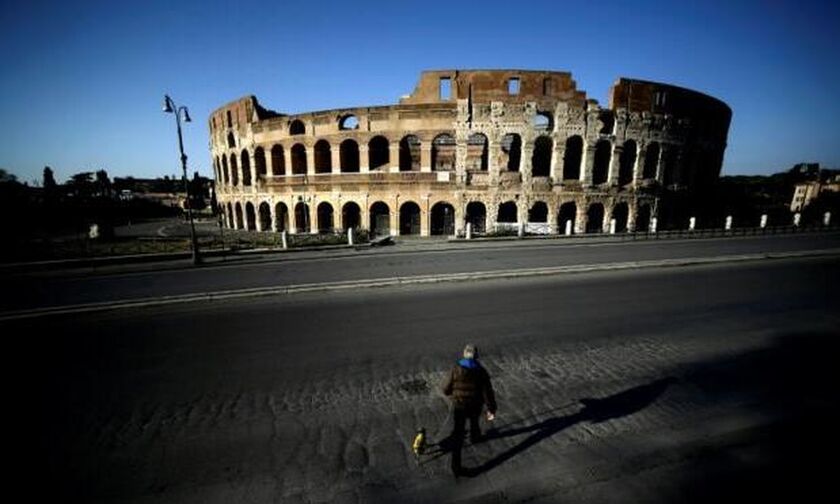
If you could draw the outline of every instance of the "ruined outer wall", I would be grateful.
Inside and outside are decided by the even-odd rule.
[[[611,89],[609,107],[603,108],[577,89],[570,73],[514,70],[440,70],[423,73],[413,93],[395,105],[338,109],[287,115],[262,108],[254,97],[249,95],[215,110],[210,118],[211,151],[220,201],[229,227],[265,230],[287,229],[294,232],[309,224],[315,230],[322,220],[334,228],[344,228],[348,202],[361,209],[356,225],[369,229],[384,221],[374,214],[387,205],[390,233],[415,232],[425,235],[440,231],[439,218],[447,219],[444,232],[462,232],[468,219],[477,227],[476,211],[485,213],[481,227],[491,231],[499,221],[515,221],[544,223],[551,232],[563,231],[565,219],[573,220],[575,232],[607,230],[615,217],[619,230],[647,227],[661,197],[702,187],[719,176],[731,112],[723,102],[697,92],[669,85],[622,78]],[[419,207],[419,228],[399,216],[407,201]],[[449,79],[451,95],[441,100],[440,79]],[[518,80],[518,92],[510,94],[510,79]]]

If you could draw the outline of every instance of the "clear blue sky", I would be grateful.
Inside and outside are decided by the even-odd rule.
[[[188,107],[195,121],[185,127],[185,145],[191,169],[211,176],[207,118],[216,107],[247,94],[255,94],[264,106],[282,112],[299,112],[349,106],[391,104],[412,91],[420,70],[442,68],[521,68],[571,71],[580,88],[606,106],[608,87],[620,76],[668,82],[708,93],[727,102],[734,112],[724,164],[724,174],[773,173],[802,161],[816,161],[828,167],[840,167],[840,36],[840,1],[672,1],[526,2],[314,1],[71,1],[13,0],[0,11],[2,64],[0,75],[0,166],[25,181],[40,180],[44,165],[51,165],[59,182],[76,172],[104,168],[113,176],[151,177],[180,174],[174,119],[160,111],[164,92]]]

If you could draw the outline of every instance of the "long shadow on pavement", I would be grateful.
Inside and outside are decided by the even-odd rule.
[[[638,412],[656,401],[677,379],[671,377],[653,381],[648,384],[635,387],[605,398],[583,398],[578,401],[584,408],[572,415],[556,416],[528,426],[489,431],[484,438],[485,442],[531,433],[527,438],[478,467],[464,469],[464,476],[474,477],[491,470],[497,467],[542,441],[577,423],[587,421],[593,423],[598,423],[625,416]],[[451,439],[441,442],[439,456],[451,452],[454,444]]]

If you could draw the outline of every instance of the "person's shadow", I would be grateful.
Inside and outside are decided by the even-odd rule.
[[[655,381],[645,385],[635,387],[605,398],[583,398],[578,401],[584,407],[579,411],[569,415],[552,417],[532,425],[516,428],[503,428],[499,430],[490,430],[484,437],[484,442],[491,442],[496,439],[505,438],[527,433],[532,433],[526,439],[477,467],[464,469],[464,475],[474,477],[495,468],[532,447],[543,440],[579,422],[588,421],[592,423],[598,423],[636,413],[656,401],[667,388],[678,380],[671,377]],[[440,443],[440,456],[452,450],[452,440],[445,440]]]

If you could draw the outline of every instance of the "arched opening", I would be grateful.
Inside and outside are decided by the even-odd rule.
[[[295,144],[291,150],[292,175],[305,175],[307,172],[307,156],[306,149],[303,144]]]
[[[421,221],[420,208],[415,202],[405,202],[400,206],[399,225],[399,233],[401,236],[408,235],[419,235],[421,232]]]
[[[241,204],[238,202],[236,202],[235,207],[235,229],[244,229],[243,221],[243,217]]]
[[[295,225],[297,233],[308,233],[311,231],[309,215],[309,206],[303,202],[298,202],[295,206]]]
[[[271,213],[270,206],[267,202],[262,202],[259,207],[259,231],[271,231]]]
[[[553,146],[553,142],[551,138],[543,135],[537,138],[534,143],[534,147],[532,155],[532,177],[548,177],[550,174],[550,169]]]
[[[471,225],[471,232],[475,234],[482,234],[486,232],[486,206],[480,202],[475,201],[469,203],[466,207],[465,221]]]
[[[220,171],[219,160],[218,156],[215,156],[213,160],[214,168],[214,177],[216,181],[217,184],[221,184],[222,180]]]
[[[431,210],[430,231],[430,235],[443,235],[445,236],[454,235],[455,231],[455,216],[454,207],[450,204],[445,202],[441,202],[434,205]]]
[[[351,228],[356,229],[361,226],[361,214],[359,205],[354,202],[346,202],[342,209],[342,228],[345,229]]]
[[[340,163],[340,171],[343,173],[358,173],[360,170],[360,160],[359,147],[356,141],[348,139],[342,142],[339,147]]]
[[[441,134],[434,138],[432,145],[431,159],[433,171],[450,171],[455,169],[455,157],[456,147],[454,137],[448,134]]]
[[[635,230],[638,232],[645,232],[649,231],[650,227],[651,215],[651,209],[649,204],[643,204],[638,207],[637,215],[635,221]]]
[[[224,183],[225,185],[229,185],[230,183],[230,171],[229,171],[227,158],[226,156],[222,156],[222,171]]]
[[[325,140],[319,140],[314,147],[314,161],[315,173],[331,173],[332,169],[331,156],[331,148],[329,143]]]
[[[228,148],[234,148],[236,147],[235,143],[235,139],[233,133],[229,131],[227,138]]]
[[[657,174],[657,169],[660,153],[660,147],[658,143],[654,142],[647,146],[644,163],[643,174],[643,179],[655,179]]]
[[[613,209],[612,217],[615,221],[615,229],[616,233],[623,233],[627,231],[628,220],[629,212],[629,208],[627,202],[621,202],[616,205]]]
[[[546,203],[538,201],[530,208],[528,215],[528,222],[535,223],[548,223],[548,207]]]
[[[560,206],[558,217],[558,224],[560,229],[560,233],[565,234],[567,227],[567,222],[569,231],[573,234],[575,231],[575,224],[577,216],[577,210],[575,202],[566,202]]]
[[[513,201],[509,201],[499,205],[498,211],[497,222],[502,223],[514,223],[518,222],[517,209],[516,203]]]
[[[488,141],[486,135],[479,133],[474,133],[468,137],[466,166],[467,170],[484,171],[488,171]]]
[[[390,151],[389,142],[387,138],[383,136],[376,136],[370,140],[368,145],[369,165],[369,170],[387,170],[390,162]]]
[[[255,164],[256,176],[258,180],[264,179],[267,174],[266,156],[263,147],[256,147],[254,156]]]
[[[304,123],[300,120],[295,120],[291,121],[289,128],[289,135],[300,135],[305,134],[305,127]]]
[[[502,138],[501,145],[502,154],[504,158],[500,166],[505,166],[508,171],[519,171],[521,155],[521,137],[517,134],[509,133]]]
[[[331,233],[334,229],[333,208],[331,204],[327,202],[321,202],[317,208],[317,224],[319,233]]]
[[[608,179],[611,153],[611,145],[609,141],[605,140],[599,140],[596,145],[594,156],[592,179],[592,183],[595,185],[606,183]]]
[[[285,203],[281,202],[276,204],[275,209],[275,217],[276,221],[275,228],[277,232],[280,232],[288,230],[288,208]]]
[[[235,154],[230,154],[230,168],[232,181],[232,185],[237,186],[239,183],[239,176],[237,159]]]
[[[369,211],[371,232],[375,236],[379,236],[390,235],[390,211],[388,205],[383,202],[379,201],[372,204]]]
[[[599,131],[602,134],[608,135],[613,133],[615,119],[612,111],[606,110],[601,112],[598,119],[601,123],[601,127]]]
[[[637,146],[634,140],[627,140],[624,144],[620,157],[619,178],[618,182],[620,186],[624,186],[632,182],[634,169],[637,155]]]
[[[247,230],[251,231],[256,229],[256,215],[254,206],[251,202],[247,202],[245,206],[246,218],[246,226]]]
[[[399,167],[400,171],[420,171],[421,155],[421,144],[419,138],[413,135],[408,135],[401,140],[399,146],[399,153],[400,157],[399,162]]]
[[[230,229],[235,229],[235,217],[233,207],[231,203],[227,203],[227,212],[226,216],[227,218],[227,227]]]
[[[250,156],[247,150],[243,150],[241,153],[242,180],[243,186],[250,186],[251,184]]]
[[[281,145],[274,145],[271,150],[272,168],[272,175],[277,176],[281,176],[285,175],[285,159],[284,150]]]
[[[339,130],[355,130],[359,128],[359,123],[358,119],[355,115],[349,114],[351,115],[346,115],[341,118],[339,122]]]
[[[550,114],[546,112],[537,112],[533,118],[532,125],[535,131],[540,132],[549,132],[553,130],[553,123],[552,118]]]
[[[602,203],[592,203],[587,212],[587,218],[586,233],[603,233],[604,207]]]
[[[580,170],[582,158],[583,141],[581,136],[575,135],[570,137],[566,140],[565,147],[563,169],[563,180],[580,180]]]

